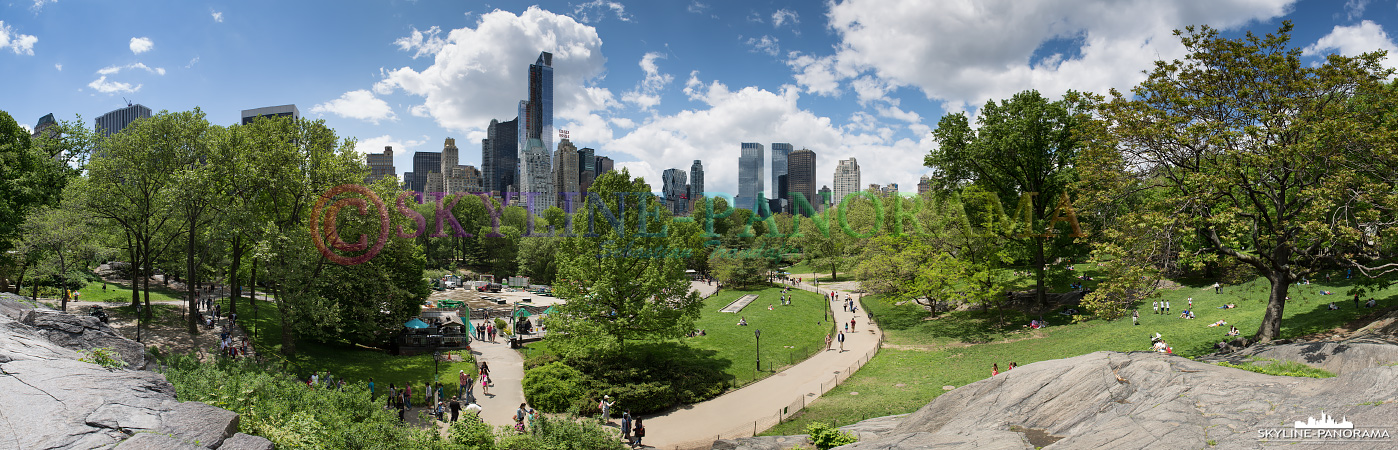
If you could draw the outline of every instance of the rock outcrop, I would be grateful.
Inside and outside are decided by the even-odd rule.
[[[1398,448],[1398,366],[1388,365],[1348,371],[1335,378],[1318,379],[1272,376],[1155,353],[1098,352],[1077,357],[1033,363],[954,390],[901,420],[891,430],[840,448],[845,450],[945,448],[960,449],[1095,449],[1228,448],[1259,448],[1298,443],[1294,422],[1325,414],[1353,422],[1353,429],[1379,436],[1342,441],[1343,448]],[[1324,443],[1312,440],[1288,448],[1299,448]]]
[[[101,327],[88,327],[85,321],[62,318],[71,315],[38,308],[18,306],[12,299],[0,298],[0,308],[31,318],[37,324],[62,324],[51,328],[41,328],[19,321],[8,315],[0,315],[0,394],[0,450],[19,449],[87,449],[108,448],[131,449],[270,449],[271,443],[264,438],[238,433],[238,414],[200,403],[176,401],[174,388],[162,375],[149,371],[106,368],[79,360],[80,355],[70,347],[85,342],[107,347],[121,348],[128,345],[115,340],[80,338]],[[82,330],[60,328],[75,327],[74,323],[83,323]],[[54,336],[65,341],[55,343]]]

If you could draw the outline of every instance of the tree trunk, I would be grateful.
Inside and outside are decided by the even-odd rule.
[[[229,301],[230,309],[230,313],[237,313],[237,302],[241,295],[241,280],[239,276],[239,271],[243,252],[241,244],[241,236],[234,235],[232,246],[232,254],[231,263],[228,280],[230,284],[230,297]]]
[[[132,298],[131,305],[133,312],[140,303],[139,290],[139,281],[142,268],[139,248],[129,241],[130,255],[131,259],[129,266],[128,274],[131,282],[130,287],[132,294]]]
[[[150,320],[153,316],[150,300],[150,279],[153,273],[153,265],[150,260],[151,258],[148,254],[144,259],[144,275],[142,278],[143,291],[144,295],[145,317],[146,320]],[[168,281],[168,276],[164,278]]]
[[[198,292],[195,260],[194,256],[195,252],[196,221],[190,220],[187,238],[186,256],[187,270],[186,276],[187,298],[187,309],[190,313],[185,314],[186,318],[187,330],[189,334],[194,335],[198,334],[198,329],[196,315],[191,313],[197,309]]]
[[[1271,341],[1280,337],[1280,327],[1289,286],[1293,280],[1284,273],[1276,273],[1266,276],[1271,284],[1271,288],[1264,317],[1254,340],[1259,343]]]
[[[1041,314],[1047,306],[1045,283],[1046,279],[1046,265],[1044,247],[1044,242],[1042,237],[1034,237],[1035,247],[1036,292],[1036,301]]]
[[[283,295],[283,291],[274,282],[274,287],[272,293],[279,308],[279,319],[282,327],[281,338],[282,347],[281,351],[283,355],[290,356],[295,356],[295,342],[293,332],[293,325],[289,320],[291,315],[288,310],[288,306]]]

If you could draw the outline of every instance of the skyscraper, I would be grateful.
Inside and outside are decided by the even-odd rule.
[[[31,135],[32,138],[37,138],[44,134],[48,129],[56,125],[57,125],[56,120],[51,112],[41,117],[36,124]]]
[[[152,110],[140,104],[135,104],[103,114],[94,120],[96,131],[105,135],[111,135],[119,132],[132,122],[140,118],[148,118],[152,116]]]
[[[586,193],[589,189],[596,176],[596,163],[595,150],[591,148],[583,148],[578,150],[577,154],[578,158],[578,168],[579,188],[580,196],[585,197]]]
[[[595,162],[596,175],[599,177],[606,173],[614,170],[614,162],[611,158],[604,156],[597,156]]]
[[[441,154],[437,152],[415,152],[413,158],[413,179],[404,181],[410,183],[409,188],[412,191],[421,193],[426,192],[426,187],[431,173],[435,173],[440,170]]]
[[[241,124],[246,125],[251,123],[258,118],[265,117],[289,117],[296,119],[300,119],[299,110],[293,103],[288,105],[272,106],[246,110],[241,110]]]
[[[829,186],[822,186],[818,193],[820,203],[817,207],[817,211],[823,211],[831,205],[832,197],[832,192]]]
[[[687,212],[688,200],[688,190],[687,175],[684,170],[675,168],[663,170],[662,177],[663,184],[662,193],[666,204],[675,216],[680,216]]]
[[[735,203],[734,207],[752,210],[756,208],[756,201],[760,193],[765,197],[764,188],[763,158],[764,148],[761,143],[741,143],[741,151],[739,159],[738,176],[738,193],[735,197]]]
[[[932,187],[932,183],[930,177],[927,175],[922,175],[918,183],[918,191],[917,191],[919,195],[924,194],[931,191]]]
[[[441,178],[441,192],[452,193],[460,192],[457,190],[453,190],[452,187],[461,185],[460,180],[450,180],[453,169],[457,167],[459,160],[459,150],[453,138],[445,138],[444,144],[440,159],[440,167],[438,167],[436,176]]]
[[[689,198],[689,210],[694,210],[694,203],[704,196],[704,170],[701,160],[694,160],[690,168],[688,196]]]
[[[848,195],[859,192],[861,184],[860,177],[860,168],[855,158],[852,157],[846,160],[840,160],[834,173],[834,186],[832,192],[833,197],[831,201],[835,204],[841,203]]]
[[[516,179],[518,168],[519,149],[517,144],[518,132],[518,119],[502,122],[492,119],[487,129],[487,138],[482,141],[482,162],[483,190],[501,195],[517,183]]]
[[[550,187],[552,174],[550,158],[553,139],[553,69],[551,65],[552,53],[542,51],[536,62],[528,68],[528,98],[520,102],[518,119],[521,123],[518,130],[519,192],[524,193],[535,193],[539,195],[535,208],[542,208],[552,204],[554,190]]]
[[[806,209],[801,205],[802,201],[796,199],[798,194],[804,198],[804,202],[809,203],[814,210],[818,201],[815,177],[816,171],[816,154],[808,149],[802,149],[790,153],[788,157],[788,170],[786,175],[788,183],[790,197],[787,204],[792,206],[792,214],[805,214],[809,216],[812,211]]]
[[[789,155],[794,149],[793,145],[789,143],[773,143],[771,146],[771,178],[772,186],[775,190],[775,194],[767,194],[767,197],[776,200],[772,209],[772,213],[788,212],[789,204],[788,186],[783,184],[780,178],[788,174],[788,159]]]
[[[366,180],[367,183],[373,183],[379,180],[396,176],[396,171],[393,162],[393,150],[392,146],[385,146],[383,153],[370,153],[366,155],[366,161],[370,169],[370,173]]]
[[[577,194],[581,189],[578,174],[579,161],[578,150],[568,139],[562,139],[559,144],[554,154],[553,167],[553,185],[556,190],[556,198],[553,205],[568,211],[577,210],[582,197]]]

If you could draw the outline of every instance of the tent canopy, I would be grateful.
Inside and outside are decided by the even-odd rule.
[[[430,326],[417,318],[414,318],[404,323],[404,326],[408,328],[421,329],[430,328]]]
[[[553,314],[557,311],[556,310],[554,306],[549,307],[540,313],[546,315]]]
[[[513,317],[528,317],[532,314],[527,310],[523,308],[518,308],[513,315]]]

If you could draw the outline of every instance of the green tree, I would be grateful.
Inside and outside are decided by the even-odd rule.
[[[1393,168],[1398,166],[1398,151],[1394,150],[1398,90],[1382,82],[1393,73],[1382,66],[1383,51],[1353,57],[1331,56],[1315,66],[1302,62],[1302,51],[1289,45],[1293,25],[1287,22],[1274,34],[1228,39],[1207,26],[1176,31],[1188,53],[1184,60],[1158,61],[1146,80],[1132,90],[1132,98],[1116,91],[1099,109],[1106,133],[1095,137],[1107,143],[1083,158],[1084,170],[1134,179],[1146,188],[1164,191],[1148,213],[1165,212],[1165,225],[1185,230],[1179,235],[1198,243],[1185,257],[1197,262],[1226,257],[1246,264],[1272,285],[1263,319],[1255,337],[1259,342],[1278,338],[1290,283],[1327,267],[1351,267],[1361,274],[1378,275],[1398,268],[1391,259],[1398,198]]]
[[[16,251],[35,257],[37,263],[34,268],[36,278],[46,277],[54,282],[61,291],[61,309],[66,311],[70,290],[80,289],[85,282],[83,272],[87,270],[86,263],[96,251],[92,238],[92,219],[82,209],[66,205],[55,207],[46,207],[30,214],[22,227],[23,235]]]
[[[1022,210],[1011,217],[1024,218],[1016,233],[1028,248],[1036,278],[1036,301],[1042,308],[1046,303],[1046,266],[1054,249],[1045,235],[1045,221],[1055,224],[1049,215],[1064,197],[1075,178],[1073,161],[1081,145],[1075,131],[1079,127],[1077,111],[1082,107],[1071,100],[1050,101],[1031,89],[1002,102],[988,101],[980,111],[975,130],[964,112],[942,117],[934,134],[939,144],[925,159],[925,164],[937,170],[939,176],[934,179],[934,188],[944,193],[960,189],[969,183],[996,194],[1002,205],[1021,205]]]
[[[558,250],[559,284],[555,287],[561,297],[569,299],[551,319],[549,328],[582,342],[611,341],[620,349],[627,340],[646,338],[677,338],[693,328],[693,321],[699,316],[702,300],[692,291],[685,270],[689,238],[674,233],[670,218],[643,179],[633,179],[627,170],[608,172],[595,180],[583,209],[573,223],[573,237],[564,238]]]

